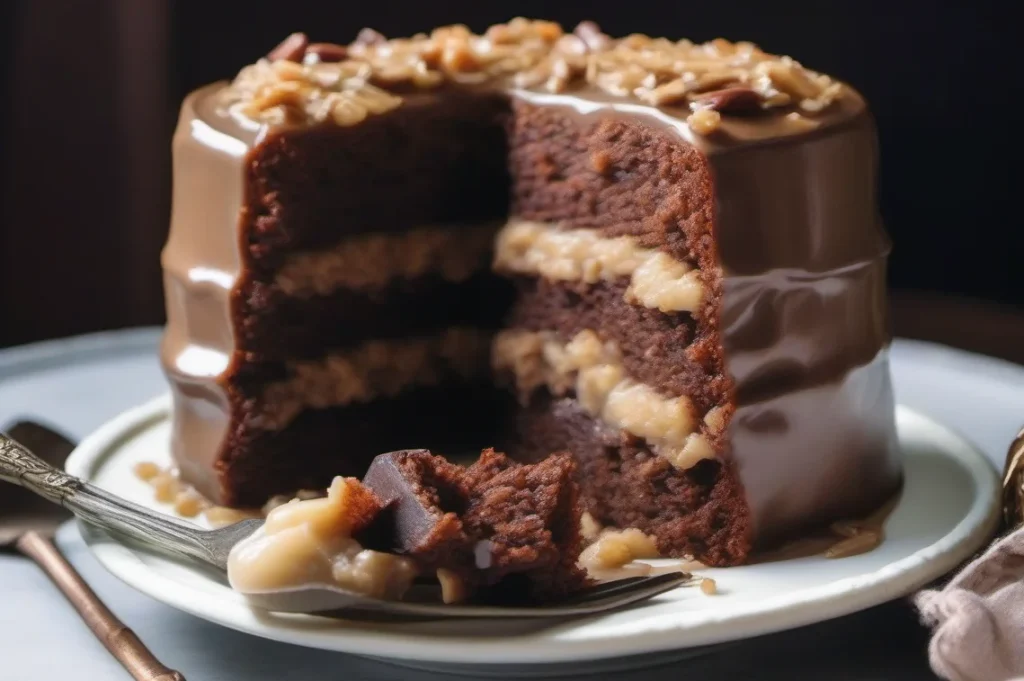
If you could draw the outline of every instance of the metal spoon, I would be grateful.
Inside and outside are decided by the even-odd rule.
[[[64,509],[54,505],[25,490],[8,488],[0,494],[0,551],[15,550],[34,560],[61,590],[89,627],[110,652],[116,657],[136,681],[185,681],[183,676],[160,663],[133,632],[127,627],[104,605],[63,556],[51,540],[58,527],[73,516]],[[40,453],[51,465],[62,466],[75,444],[52,429],[35,422],[21,421],[5,429],[10,437]],[[0,440],[0,451],[5,445]]]
[[[61,504],[85,522],[127,537],[172,557],[192,559],[225,575],[231,549],[262,526],[263,520],[248,520],[217,530],[205,530],[130,502],[56,469],[13,440],[0,434],[0,479],[23,486],[54,503]],[[597,613],[646,600],[693,580],[687,572],[673,572],[655,576],[628,578],[586,589],[561,602],[531,607],[495,607],[468,605],[462,606],[375,599],[327,583],[265,592],[245,594],[250,603],[263,609],[280,612],[370,611],[400,616],[429,617],[562,617]]]

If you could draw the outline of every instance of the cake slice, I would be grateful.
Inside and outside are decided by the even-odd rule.
[[[316,584],[331,584],[376,598],[400,599],[418,576],[438,578],[445,603],[462,601],[547,602],[567,596],[589,583],[584,569],[577,564],[582,550],[581,516],[572,457],[557,453],[533,465],[519,464],[492,450],[485,450],[476,463],[466,469],[422,449],[384,453],[375,459],[363,481],[336,476],[325,497],[291,501],[271,510],[263,527],[233,548],[228,563],[228,578],[233,587],[247,593]]]
[[[575,464],[567,453],[556,453],[533,465],[519,464],[489,448],[468,468],[459,467],[425,450],[397,451],[376,457],[362,483],[380,499],[386,510],[364,541],[391,546],[397,553],[412,558],[425,574],[437,574],[449,602],[472,596],[487,600],[524,600],[543,601],[557,599],[583,587],[588,579],[577,563],[583,544],[580,534],[582,512],[574,479]]]

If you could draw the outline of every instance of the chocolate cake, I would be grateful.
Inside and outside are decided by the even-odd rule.
[[[832,520],[869,511],[895,492],[901,480],[887,352],[890,337],[884,273],[888,249],[875,198],[876,137],[868,107],[853,87],[747,43],[674,41],[637,35],[612,39],[587,21],[568,34],[555,24],[517,19],[477,35],[458,25],[395,41],[364,30],[351,45],[312,43],[298,33],[228,82],[202,88],[185,99],[174,145],[174,197],[171,233],[163,256],[169,316],[162,357],[174,393],[173,452],[182,476],[217,503],[252,507],[279,493],[324,486],[336,475],[361,477],[379,452],[425,447],[448,457],[498,444],[517,461],[538,462],[555,450],[573,453],[584,509],[602,526],[638,529],[654,537],[663,555],[692,555],[715,566],[741,563],[753,551]]]
[[[586,583],[586,574],[576,563],[583,545],[580,533],[582,511],[573,477],[575,465],[569,453],[556,453],[532,465],[518,464],[489,448],[467,469],[424,450],[408,450],[379,455],[372,463],[363,481],[387,509],[370,533],[377,536],[366,542],[412,558],[424,574],[441,572],[442,580],[459,585],[454,589],[486,599],[555,600],[577,590]]]

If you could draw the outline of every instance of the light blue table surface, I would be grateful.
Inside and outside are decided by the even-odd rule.
[[[134,592],[103,571],[84,546],[74,526],[68,525],[58,535],[59,545],[105,602],[142,637],[162,661],[184,673],[189,681],[319,681],[375,679],[440,680],[454,676],[408,670],[389,664],[270,642],[225,629],[174,610]],[[925,659],[926,636],[906,603],[894,603],[838,620],[745,642],[689,660],[635,672],[607,674],[597,678],[629,680],[728,679],[933,679]],[[158,330],[144,329],[109,333],[0,351],[0,424],[17,417],[43,418],[79,439],[111,417],[164,391],[164,383],[157,361]],[[927,344],[898,340],[892,349],[893,373],[898,400],[960,431],[980,447],[1000,466],[1007,446],[1024,420],[1024,367]],[[129,678],[95,639],[58,592],[31,562],[16,556],[0,555],[0,681],[85,681]]]

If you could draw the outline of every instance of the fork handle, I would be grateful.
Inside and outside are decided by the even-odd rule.
[[[221,566],[202,529],[130,502],[91,485],[52,466],[6,435],[0,432],[0,479],[26,488],[54,503],[62,505],[82,520],[92,525],[116,532],[159,549],[189,556],[216,567]]]
[[[35,532],[28,532],[17,540],[17,549],[35,561],[55,583],[92,631],[116,659],[120,662],[136,681],[185,681],[184,676],[162,664],[149,650],[133,631],[121,622],[102,602],[50,540]]]

